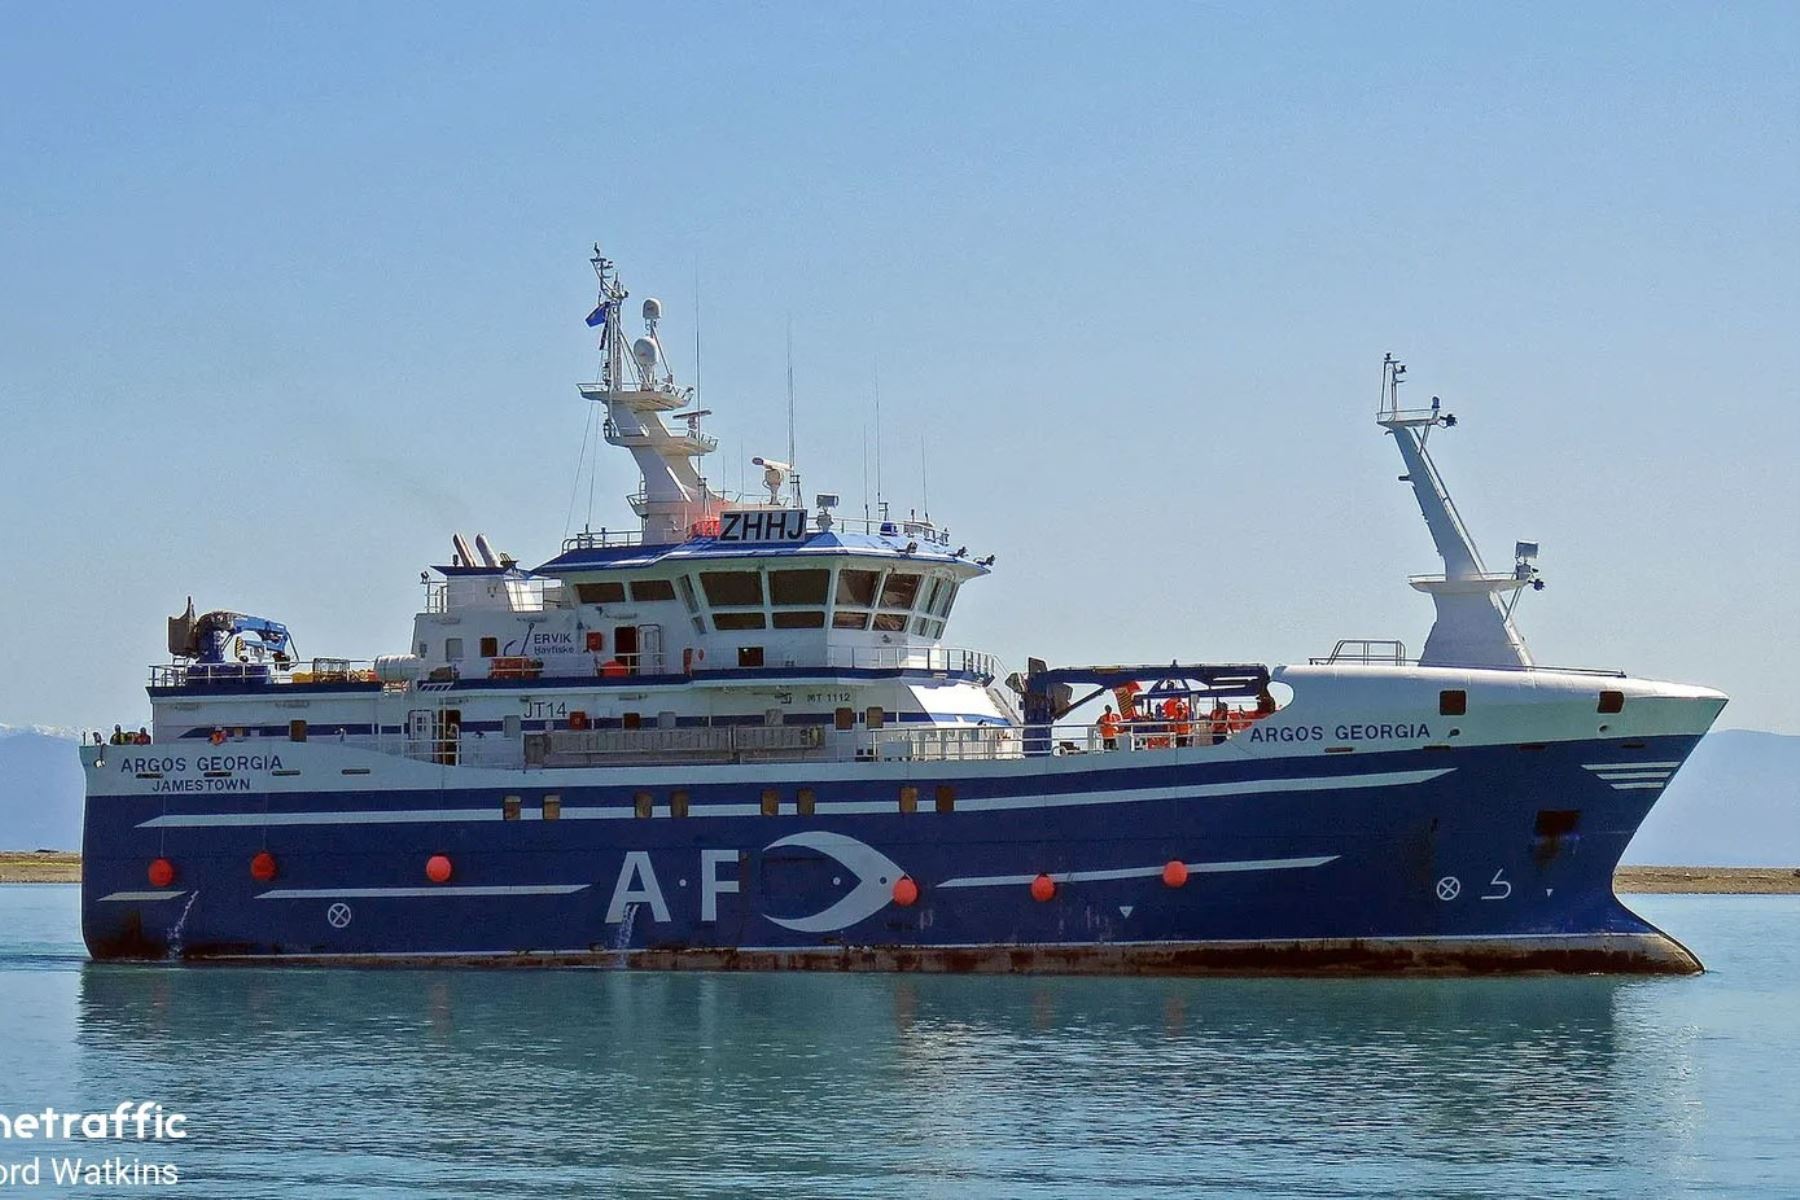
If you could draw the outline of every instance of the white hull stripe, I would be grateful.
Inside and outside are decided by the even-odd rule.
[[[187,894],[185,890],[179,891],[121,891],[108,894],[99,898],[101,902],[148,902],[175,899]]]
[[[1610,786],[1615,790],[1660,789],[1666,785],[1662,782],[1629,782],[1627,783],[1614,783]]]
[[[257,894],[257,900],[282,899],[347,898],[492,897],[535,895],[566,895],[584,890],[592,885],[583,884],[526,885],[462,885],[320,888],[293,888],[273,889]]]
[[[1186,863],[1189,873],[1220,873],[1296,869],[1317,867],[1336,860],[1338,855],[1312,857]],[[1047,873],[1056,882],[1091,882],[1160,876],[1165,869],[1166,863],[1155,866]],[[1027,886],[1036,878],[1035,874],[963,877],[947,880],[934,886],[941,889],[997,886]]]
[[[1602,773],[1598,775],[1600,779],[1611,782],[1615,781],[1648,780],[1666,781],[1673,773],[1666,771],[1644,771],[1642,772],[1618,772]]]
[[[957,812],[983,812],[1207,798],[1225,796],[1405,786],[1429,781],[1450,773],[1454,768],[1240,781],[1118,791],[1079,792],[1044,795],[958,799]],[[481,808],[332,811],[269,813],[210,813],[168,814],[139,823],[138,828],[388,824],[503,820],[503,813],[497,807]],[[897,812],[895,800],[819,802],[815,808],[816,815],[873,815]],[[694,804],[689,810],[692,817],[756,817],[762,814],[758,803]],[[564,806],[563,820],[606,819],[634,819],[632,807],[618,806]],[[539,818],[537,810],[528,809],[520,815]],[[782,812],[792,814],[792,802],[782,804]]]
[[[1583,764],[1584,769],[1592,771],[1618,771],[1643,770],[1663,768],[1672,770],[1682,764],[1678,761],[1667,761],[1663,762],[1644,762],[1589,764]]]

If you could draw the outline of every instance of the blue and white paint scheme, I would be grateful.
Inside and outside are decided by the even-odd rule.
[[[1287,666],[1190,662],[1003,670],[990,655],[949,645],[944,635],[964,588],[991,571],[925,515],[845,517],[835,496],[805,502],[791,461],[760,459],[766,496],[718,493],[698,466],[716,448],[691,389],[676,384],[659,334],[660,304],[643,302],[644,334],[626,345],[624,286],[597,250],[602,377],[579,392],[604,408],[604,440],[629,451],[641,476],[631,532],[583,531],[535,569],[457,535],[453,560],[429,573],[407,651],[366,662],[296,657],[286,628],[261,618],[189,611],[170,623],[171,662],[151,669],[154,733],[148,744],[88,746],[82,928],[100,959],[1087,972],[1367,970],[1699,970],[1694,956],[1618,902],[1611,873],[1631,835],[1727,701],[1713,689],[1535,664],[1513,620],[1519,595],[1538,585],[1535,544],[1519,543],[1511,571],[1487,570],[1426,446],[1449,413],[1400,405],[1405,366],[1386,360],[1377,421],[1394,439],[1445,570],[1410,582],[1433,597],[1438,615],[1418,661],[1398,642],[1342,641],[1328,658]]]

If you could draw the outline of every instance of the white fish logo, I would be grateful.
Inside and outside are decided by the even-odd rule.
[[[819,933],[840,930],[872,916],[891,901],[893,884],[905,873],[891,859],[861,841],[842,834],[820,831],[805,831],[781,839],[767,846],[764,851],[793,846],[815,850],[834,859],[858,877],[858,883],[852,890],[823,911],[811,916],[791,919],[769,916],[770,921],[796,932]]]

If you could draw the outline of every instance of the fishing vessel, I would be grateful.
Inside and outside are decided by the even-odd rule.
[[[169,620],[169,661],[151,668],[152,733],[146,744],[87,746],[82,925],[95,959],[1130,973],[1521,970],[1694,972],[1695,956],[1618,901],[1611,874],[1632,835],[1727,700],[1713,689],[1535,663],[1513,620],[1520,597],[1541,586],[1533,543],[1489,570],[1450,497],[1429,445],[1456,420],[1440,403],[1405,406],[1405,365],[1386,357],[1375,424],[1395,444],[1443,569],[1408,581],[1435,604],[1435,620],[1416,658],[1398,641],[1347,638],[1306,664],[1221,663],[1184,659],[1178,630],[1164,662],[1077,665],[1031,659],[1018,672],[947,639],[952,618],[986,583],[994,564],[921,515],[849,514],[836,494],[805,495],[791,461],[758,458],[766,495],[715,491],[700,464],[718,448],[692,390],[675,380],[652,298],[632,340],[620,275],[597,248],[599,379],[578,389],[639,478],[630,530],[584,529],[535,567],[457,534],[449,561],[428,571],[406,651],[367,661],[300,657],[281,622],[220,609]]]

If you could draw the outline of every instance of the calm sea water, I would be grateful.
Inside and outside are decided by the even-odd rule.
[[[1691,945],[1714,970],[1700,979],[1298,980],[1142,980],[126,968],[88,965],[77,938],[74,887],[0,886],[0,1112],[112,1109],[122,1099],[152,1099],[188,1115],[189,1140],[126,1153],[179,1168],[177,1187],[79,1192],[261,1197],[729,1195],[1118,1197],[1162,1194],[1617,1196],[1800,1191],[1800,897],[1642,897],[1633,904]],[[56,1147],[0,1141],[0,1167]],[[57,1195],[46,1174],[42,1189],[0,1186],[0,1194]]]

